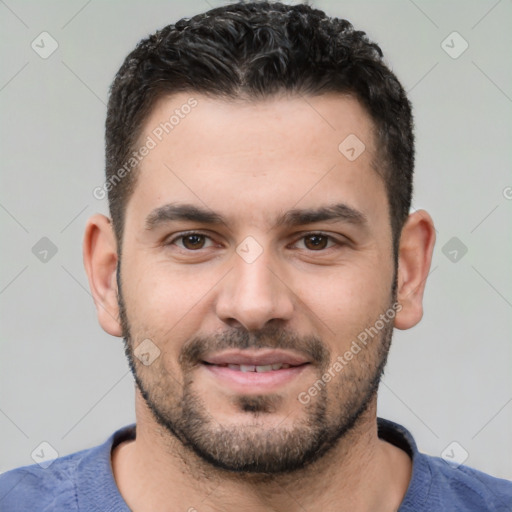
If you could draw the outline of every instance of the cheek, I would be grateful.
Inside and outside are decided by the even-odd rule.
[[[326,321],[333,330],[338,330],[339,326],[355,324],[362,318],[366,318],[374,313],[379,314],[382,307],[387,305],[391,290],[389,286],[388,271],[378,268],[376,264],[349,265],[332,269],[323,276],[319,275],[306,279],[301,277],[300,297],[313,311],[319,313],[320,317]]]
[[[208,281],[194,273],[192,266],[181,269],[167,262],[155,261],[151,262],[143,261],[134,261],[132,266],[126,268],[126,275],[130,276],[127,280],[127,286],[122,287],[130,290],[130,300],[134,315],[142,319],[150,320],[157,325],[166,325],[168,329],[181,318],[200,306],[200,300],[208,292]]]
[[[219,279],[211,276],[211,271],[199,276],[197,272],[193,272],[192,266],[180,270],[165,263],[149,263],[140,261],[138,266],[134,260],[123,268],[123,293],[131,336],[135,346],[147,337],[158,346],[164,356],[166,366],[176,364],[183,342],[195,335],[207,314],[206,310],[209,306],[208,293]]]
[[[366,329],[372,327],[382,314],[389,308],[391,291],[389,269],[384,268],[385,262],[380,264],[374,259],[370,258],[370,262],[362,262],[333,269],[320,278],[317,276],[306,279],[302,275],[299,296],[306,306],[304,312],[315,324],[316,331],[330,349],[332,359],[331,363],[344,354],[351,348],[353,342],[359,340],[358,336],[364,335]],[[359,355],[357,364],[352,365],[353,369],[364,363],[369,354],[363,354],[363,358]]]

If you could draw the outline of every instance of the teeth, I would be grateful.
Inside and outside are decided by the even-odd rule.
[[[272,370],[272,365],[263,365],[259,366],[256,366],[256,372],[267,372]]]
[[[247,365],[227,364],[228,369],[239,371],[246,372],[257,372],[262,373],[270,371],[290,368],[290,364],[280,363],[268,365]],[[226,366],[226,365],[219,365],[222,366]]]

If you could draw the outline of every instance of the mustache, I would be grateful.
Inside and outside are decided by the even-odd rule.
[[[184,367],[192,367],[202,362],[206,354],[217,352],[228,349],[274,349],[293,350],[300,353],[309,360],[322,368],[327,367],[331,358],[330,352],[321,339],[315,336],[302,336],[290,331],[284,330],[278,327],[270,327],[257,331],[248,331],[244,329],[236,329],[219,332],[206,336],[199,335],[192,338],[184,344],[179,357],[179,363]]]

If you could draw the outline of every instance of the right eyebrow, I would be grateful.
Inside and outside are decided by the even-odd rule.
[[[189,204],[182,204],[170,203],[154,209],[147,217],[145,223],[146,230],[152,230],[163,224],[171,221],[182,220],[194,221],[199,223],[215,225],[225,224],[224,218],[219,214],[212,211]]]

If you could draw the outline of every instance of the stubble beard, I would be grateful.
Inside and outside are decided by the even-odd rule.
[[[184,344],[180,359],[182,373],[181,382],[164,367],[165,350],[150,367],[144,367],[134,354],[134,344],[122,294],[119,285],[119,305],[125,345],[125,352],[138,389],[157,423],[169,434],[211,466],[231,472],[259,475],[279,475],[292,473],[318,460],[351,432],[376,398],[378,387],[386,364],[393,331],[393,321],[388,324],[328,383],[318,389],[318,394],[306,405],[299,404],[301,418],[293,421],[292,427],[278,424],[271,427],[260,419],[276,410],[285,397],[278,394],[237,396],[233,403],[239,411],[253,416],[254,420],[240,425],[222,425],[208,412],[205,402],[194,388],[194,358],[207,347],[219,350],[227,348],[302,348],[317,365],[317,377],[311,384],[320,379],[335,360],[321,340],[314,337],[302,337],[274,327],[255,333],[237,330],[190,340]]]

